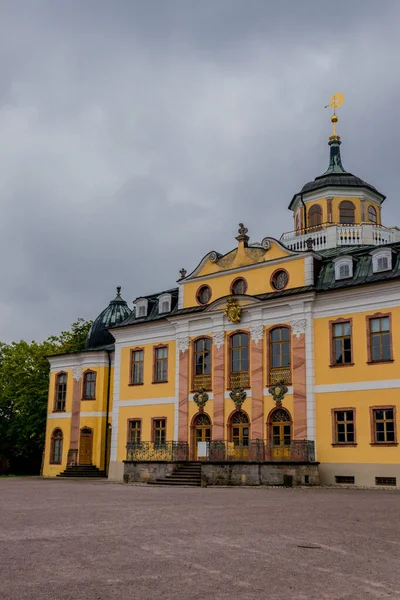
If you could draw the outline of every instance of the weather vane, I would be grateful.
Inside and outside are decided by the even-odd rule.
[[[329,105],[326,105],[325,108],[331,107],[333,110],[333,114],[331,117],[331,121],[333,124],[333,134],[332,138],[337,138],[338,136],[337,137],[336,125],[338,121],[338,118],[336,114],[336,109],[341,106],[344,100],[344,94],[340,92],[336,92],[330,99],[330,101]]]

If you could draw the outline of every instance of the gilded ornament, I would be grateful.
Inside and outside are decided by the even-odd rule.
[[[240,323],[242,310],[233,296],[228,298],[227,305],[224,312],[229,321],[235,324]]]
[[[193,399],[196,404],[201,412],[203,411],[204,407],[207,402],[209,398],[209,396],[207,392],[202,388],[199,391],[194,394]]]
[[[277,406],[281,406],[283,398],[284,398],[288,391],[288,387],[285,385],[283,381],[280,382],[268,388],[268,391],[272,396],[275,401]]]
[[[234,388],[230,393],[230,397],[233,401],[237,409],[240,410],[242,405],[245,400],[247,395],[243,388],[239,387],[238,388]]]

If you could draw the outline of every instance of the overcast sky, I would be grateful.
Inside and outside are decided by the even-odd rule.
[[[385,224],[400,223],[398,149],[400,86],[400,4],[399,0],[305,1],[239,0],[0,0],[0,194],[1,300],[0,341],[41,339],[65,329],[78,317],[95,318],[114,295],[117,284],[131,307],[133,298],[175,286],[180,267],[191,271],[211,249],[224,253],[234,247],[238,221],[246,223],[252,242],[293,229],[288,205],[294,193],[328,167],[329,110],[323,108],[335,91],[343,91],[346,101],[340,109],[338,131],[342,139],[342,157],[345,168],[376,186],[387,198],[384,209]]]

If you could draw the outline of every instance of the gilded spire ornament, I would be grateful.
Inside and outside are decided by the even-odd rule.
[[[344,100],[344,94],[341,92],[337,92],[331,97],[329,105],[326,105],[325,108],[330,106],[334,111],[331,117],[331,121],[333,125],[333,134],[330,138],[331,140],[336,139],[341,139],[337,135],[337,131],[336,127],[338,120],[336,113],[336,109],[341,106]]]

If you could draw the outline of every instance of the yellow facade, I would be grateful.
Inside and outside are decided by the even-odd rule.
[[[66,468],[78,469],[90,436],[92,466],[109,471],[110,478],[122,480],[126,460],[132,461],[138,447],[142,460],[167,460],[154,450],[165,446],[187,448],[184,460],[197,460],[199,429],[208,436],[206,444],[220,443],[222,447],[263,447],[265,461],[296,459],[310,464],[317,456],[322,483],[379,484],[380,478],[392,485],[400,485],[398,434],[400,426],[400,381],[398,374],[400,327],[400,239],[396,229],[382,226],[381,205],[385,197],[372,186],[344,170],[340,155],[340,139],[334,135],[330,140],[330,164],[327,172],[304,186],[291,203],[296,229],[283,235],[280,241],[268,237],[252,245],[244,225],[240,223],[235,246],[225,254],[210,251],[190,274],[182,268],[178,287],[137,299],[132,313],[117,291],[117,296],[95,321],[86,352],[50,358],[52,369],[50,380],[44,475],[55,476]],[[52,434],[57,428],[63,431],[62,460],[52,465]],[[68,380],[63,411],[54,412],[55,397],[62,392],[55,377],[64,372]],[[82,399],[86,372],[96,374],[96,397],[89,400]],[[310,227],[309,212],[318,205],[319,222]],[[349,215],[341,212],[340,206],[343,201],[353,203]],[[208,294],[199,294],[205,286]],[[108,379],[110,359],[113,365]]]

